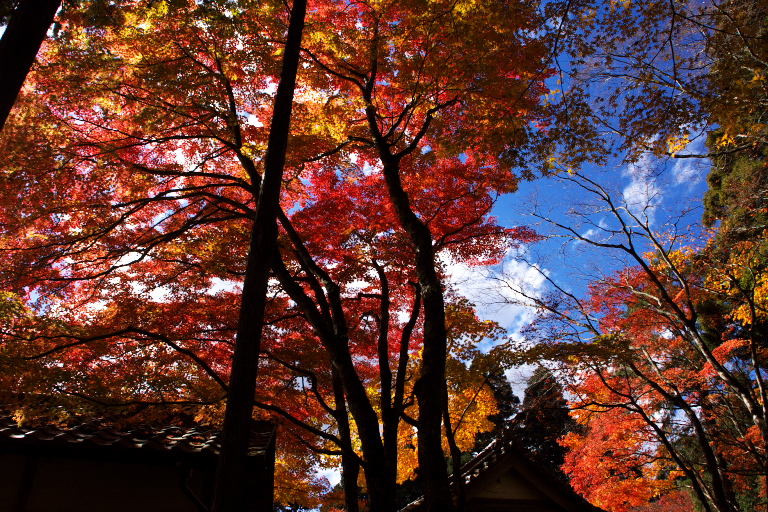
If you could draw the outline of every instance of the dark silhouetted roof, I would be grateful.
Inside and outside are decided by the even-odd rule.
[[[561,475],[555,475],[547,468],[533,460],[525,454],[525,449],[516,443],[514,432],[510,431],[493,441],[465,465],[461,469],[465,485],[469,488],[475,482],[504,460],[513,462],[512,467],[525,478],[535,487],[551,498],[566,510],[577,512],[605,512],[593,505],[573,490],[571,486],[563,480]],[[424,500],[422,496],[403,508],[400,512],[415,512],[421,510]]]
[[[129,456],[146,456],[217,457],[220,447],[220,430],[202,426],[191,427],[147,425],[123,427],[107,419],[76,420],[66,426],[47,425],[35,427],[24,427],[19,425],[8,409],[0,408],[0,451],[38,451],[47,453],[64,451],[70,454],[75,452],[99,456],[118,454]],[[275,424],[254,421],[251,430],[251,447],[248,455],[255,456],[262,455],[274,444]]]

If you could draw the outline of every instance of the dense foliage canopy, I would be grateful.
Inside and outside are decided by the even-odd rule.
[[[480,339],[501,336],[498,327],[478,320],[470,304],[443,287],[441,256],[478,265],[497,262],[509,247],[533,238],[527,230],[499,227],[489,215],[497,194],[515,191],[517,178],[513,172],[543,117],[538,99],[544,90],[546,48],[532,29],[540,23],[536,7],[520,2],[400,2],[309,3],[279,205],[279,252],[264,259],[271,275],[262,339],[256,414],[282,419],[294,440],[284,444],[283,460],[301,460],[304,468],[341,458],[346,508],[358,507],[358,475],[363,468],[370,510],[393,510],[396,481],[412,476],[417,463],[429,497],[450,507],[441,434],[444,412],[450,445],[466,449],[497,407],[480,371],[464,374]],[[257,217],[271,123],[289,12],[280,2],[128,2],[113,3],[96,24],[88,8],[61,11],[57,31],[45,44],[2,136],[3,195],[2,246],[5,317],[2,343],[4,388],[25,392],[28,414],[62,404],[71,412],[117,407],[143,415],[167,415],[174,405],[202,421],[219,422],[225,398],[231,397],[230,368],[252,224]],[[280,501],[317,505],[318,483],[306,469],[302,478],[281,490]]]
[[[16,394],[19,418],[62,421],[71,414],[121,414],[128,421],[186,416],[219,426],[238,393],[245,396],[246,414],[282,423],[277,499],[282,505],[395,511],[398,483],[420,479],[430,510],[451,510],[446,459],[456,468],[484,433],[516,428],[534,459],[561,468],[575,489],[606,510],[754,510],[768,504],[768,399],[765,338],[768,321],[765,104],[768,93],[768,13],[760,1],[571,1],[537,3],[512,0],[309,1],[304,16],[301,1],[195,0],[64,1],[53,26],[34,41],[12,42],[13,23],[29,26],[19,2],[0,11],[9,28],[0,41],[0,68],[10,76],[9,47],[40,50],[23,87],[4,80],[0,95],[11,110],[0,141],[0,386]],[[540,312],[518,354],[499,325],[479,318],[475,306],[448,283],[449,265],[492,266],[541,237],[527,228],[501,226],[491,214],[498,198],[533,176],[569,183],[588,199],[573,206],[578,226],[535,207],[529,212],[579,243],[622,254],[626,266],[599,272],[584,297],[542,271],[552,293],[543,297],[515,288],[517,300],[533,304]],[[703,226],[657,221],[655,205],[620,202],[593,171],[597,166],[647,166],[670,159],[710,162]],[[534,374],[517,418],[503,373],[514,361],[540,363],[549,361]],[[259,373],[255,395],[237,379],[242,343],[255,351],[243,363]],[[319,468],[340,468],[343,480],[336,490],[316,474]],[[258,308],[249,300],[254,268],[262,277]],[[12,71],[24,79],[29,62]],[[53,11],[59,2],[35,0]],[[461,478],[454,479],[455,495],[461,497]]]
[[[768,45],[765,35],[766,11],[761,2],[738,1],[715,4],[684,2],[615,5],[594,15],[609,27],[597,53],[578,36],[572,78],[573,109],[589,115],[599,148],[612,150],[649,176],[664,158],[712,159],[702,223],[711,229],[685,224],[686,211],[660,221],[663,210],[652,196],[642,203],[614,193],[613,188],[577,166],[584,155],[571,154],[569,141],[557,166],[575,166],[559,178],[588,196],[575,211],[579,223],[570,224],[537,211],[538,216],[578,243],[613,252],[627,266],[594,278],[585,297],[579,297],[566,286],[554,281],[551,296],[528,296],[542,314],[530,331],[530,340],[540,342],[527,352],[527,358],[552,358],[565,379],[575,417],[583,427],[561,440],[568,451],[563,468],[576,488],[596,504],[610,510],[693,510],[722,511],[753,510],[766,508],[768,420],[765,347],[765,197],[764,126]]]

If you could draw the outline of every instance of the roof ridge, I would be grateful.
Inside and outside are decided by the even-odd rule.
[[[48,443],[54,443],[59,446],[70,446],[83,445],[148,450],[156,452],[167,452],[204,453],[218,455],[220,446],[221,429],[198,424],[187,427],[176,425],[168,425],[144,423],[120,428],[118,423],[110,419],[96,418],[83,419],[79,418],[65,426],[52,423],[35,426],[20,426],[9,409],[0,405],[0,445],[22,444],[44,445]],[[249,449],[249,456],[262,453],[274,444],[276,425],[270,422],[253,420],[250,431],[251,445]]]

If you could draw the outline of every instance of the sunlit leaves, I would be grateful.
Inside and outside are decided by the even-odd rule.
[[[282,2],[202,2],[172,0],[148,3],[125,2],[109,21],[95,24],[93,14],[73,7],[61,15],[62,30],[50,40],[2,142],[3,200],[7,206],[0,218],[3,285],[20,299],[7,308],[16,322],[1,341],[22,376],[8,388],[75,397],[128,412],[154,410],[175,403],[203,422],[217,423],[227,385],[245,253],[256,203],[287,12]],[[516,190],[518,179],[512,172],[546,118],[538,102],[547,75],[546,50],[536,34],[537,10],[526,2],[316,2],[311,6],[300,68],[283,191],[280,248],[270,287],[257,402],[264,415],[283,422],[287,449],[279,470],[285,479],[302,478],[295,489],[281,489],[280,499],[316,506],[324,485],[306,476],[315,466],[333,464],[339,453],[364,457],[362,426],[351,420],[349,381],[358,382],[364,391],[356,406],[374,414],[373,436],[379,437],[378,425],[393,423],[402,437],[400,478],[411,477],[415,459],[401,415],[417,416],[412,386],[419,376],[423,329],[414,261],[415,249],[393,208],[382,173],[382,150],[398,152],[397,165],[412,210],[431,232],[434,249],[472,266],[499,262],[510,246],[531,241],[536,235],[522,228],[503,230],[489,214],[498,195]],[[449,310],[449,412],[460,448],[469,448],[476,432],[488,429],[496,404],[486,378],[505,362],[500,351],[482,355],[477,345],[504,336],[498,325],[477,319],[472,304],[453,297]],[[341,355],[351,361],[342,388],[335,379]]]

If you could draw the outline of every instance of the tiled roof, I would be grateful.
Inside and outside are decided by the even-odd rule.
[[[122,428],[105,419],[81,421],[66,427],[47,425],[32,428],[20,427],[7,409],[0,408],[0,448],[39,448],[44,450],[59,448],[70,450],[78,447],[82,450],[98,450],[102,452],[106,449],[127,453],[132,452],[153,452],[157,454],[208,454],[212,456],[218,455],[220,447],[220,430],[199,426],[188,428],[173,426],[142,425]],[[249,455],[263,454],[274,440],[275,426],[271,423],[254,421],[251,430],[251,447]]]
[[[502,439],[495,439],[485,448],[466,464],[462,468],[462,474],[464,478],[465,485],[477,479],[491,468],[507,453],[514,448],[512,443],[506,442]]]
[[[572,504],[574,510],[589,512],[603,512],[602,510],[590,504],[573,490],[572,487],[555,475],[549,470],[526,455],[524,450],[515,439],[516,437],[514,431],[509,431],[493,441],[466,464],[461,469],[465,485],[469,486],[492,469],[500,462],[507,457],[512,457],[517,463],[515,468],[526,473],[527,477],[546,484],[547,490],[546,494],[556,493]],[[424,500],[423,496],[401,509],[400,512],[415,512],[421,510]]]

